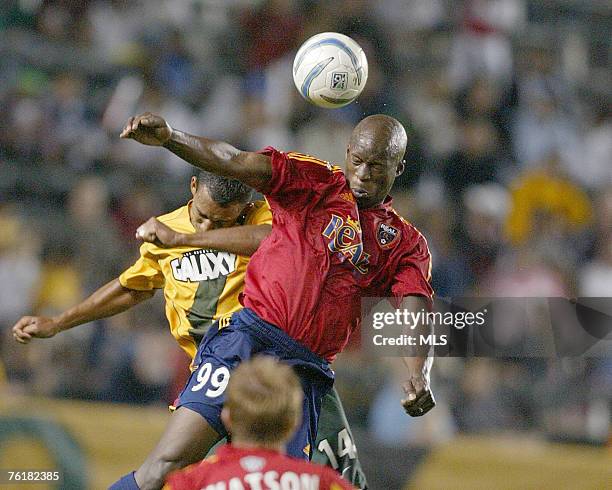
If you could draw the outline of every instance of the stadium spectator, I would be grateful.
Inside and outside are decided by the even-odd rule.
[[[474,119],[465,121],[460,127],[459,148],[448,160],[444,166],[442,175],[447,189],[454,197],[458,197],[462,190],[473,184],[481,184],[487,182],[493,182],[498,180],[498,175],[503,167],[503,160],[500,159],[497,133],[492,123],[487,119]]]
[[[558,228],[561,233],[577,233],[590,223],[592,218],[592,210],[589,197],[575,184],[559,172],[559,160],[553,153],[537,167],[520,175],[514,184],[511,193],[511,207],[508,215],[506,231],[510,240],[516,245],[522,245],[530,238],[538,220],[541,226],[546,224]]]
[[[11,286],[3,290],[0,296],[0,325],[8,324],[14,316],[19,316],[32,307],[35,300],[35,293],[41,273],[41,266],[39,254],[40,238],[35,234],[31,234],[25,243],[22,238],[28,225],[18,213],[17,208],[12,204],[0,204],[0,264],[0,284]]]
[[[451,59],[449,64],[450,78],[455,89],[459,90],[469,84],[475,77],[484,76],[498,82],[509,83],[512,75],[513,63],[511,35],[522,27],[525,19],[525,0],[468,0],[461,5],[458,32],[453,41]]]
[[[582,266],[578,272],[579,287],[578,294],[582,296],[605,297],[612,297],[612,231],[610,225],[612,222],[612,187],[599,197],[596,207],[596,232],[595,247],[596,249],[594,258]]]

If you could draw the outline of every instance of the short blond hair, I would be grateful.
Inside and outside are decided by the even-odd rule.
[[[231,422],[231,430],[234,437],[240,437],[264,444],[284,443],[292,435],[301,417],[303,394],[298,377],[288,365],[281,364],[274,358],[267,356],[259,356],[240,364],[232,373],[228,388],[225,405],[229,411]]]

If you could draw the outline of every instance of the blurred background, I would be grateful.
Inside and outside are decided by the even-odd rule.
[[[167,152],[119,140],[120,129],[130,115],[147,110],[163,115],[175,127],[253,150],[269,145],[308,153],[342,164],[350,130],[363,116],[381,112],[398,117],[409,134],[408,169],[394,188],[395,208],[425,234],[433,254],[433,285],[438,296],[612,297],[612,4],[605,0],[319,0],[135,0],[129,1],[3,0],[0,11],[0,414],[26,424],[12,434],[23,439],[36,434],[39,416],[71,434],[65,447],[78,448],[66,465],[84,469],[70,485],[101,488],[137,465],[154,443],[167,418],[163,407],[173,400],[186,377],[188,361],[169,334],[159,293],[151,305],[21,347],[13,341],[9,329],[24,314],[54,315],[73,305],[128,267],[139,256],[134,230],[142,221],[186,203],[191,168]],[[399,405],[401,372],[397,365],[364,357],[355,346],[336,361],[337,381],[372,489],[427,488],[602,488],[612,479],[610,439],[612,359],[441,359],[435,364],[432,384],[439,406],[424,419],[408,419]],[[353,37],[365,50],[369,64],[369,81],[358,101],[343,109],[326,110],[305,104],[292,84],[291,66],[295,52],[304,39],[322,31],[338,31]],[[59,454],[26,441],[0,451],[0,469],[17,455],[31,462],[38,453],[51,469],[57,467]],[[0,422],[0,436],[12,433]]]

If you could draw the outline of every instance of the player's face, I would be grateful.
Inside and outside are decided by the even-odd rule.
[[[403,162],[399,161],[397,157],[392,155],[388,148],[387,141],[378,141],[367,132],[365,132],[352,139],[347,150],[346,169],[347,180],[359,207],[365,209],[375,206],[383,202],[390,190],[397,176],[401,174],[404,167]]]
[[[238,202],[229,204],[225,206],[221,206],[213,200],[204,185],[196,185],[192,182],[192,191],[193,199],[189,210],[191,223],[197,231],[206,231],[214,229],[234,226],[239,218],[242,216],[246,209],[245,203]]]

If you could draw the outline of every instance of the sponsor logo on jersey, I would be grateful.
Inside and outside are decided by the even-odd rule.
[[[198,282],[217,279],[222,276],[226,276],[235,271],[236,267],[236,255],[231,253],[208,250],[194,250],[186,253],[170,262],[173,276],[177,281],[186,282]]]
[[[345,192],[340,194],[340,197],[344,200],[348,202],[353,203],[355,202],[354,195],[353,196],[352,192]]]
[[[353,220],[350,216],[345,219],[332,213],[332,218],[322,233],[324,237],[330,239],[328,245],[329,251],[339,253],[353,265],[360,273],[365,274],[368,272],[369,259],[370,255],[364,251],[360,224],[358,220]]]
[[[400,235],[400,230],[390,225],[384,223],[380,223],[376,234],[378,242],[382,248],[388,248],[395,244],[396,241]]]

